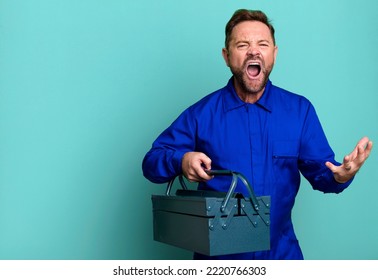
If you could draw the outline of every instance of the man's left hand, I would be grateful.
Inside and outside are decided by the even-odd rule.
[[[333,172],[335,180],[340,183],[344,183],[350,180],[357,173],[364,163],[369,156],[373,146],[372,140],[371,142],[368,137],[363,137],[357,144],[353,151],[348,155],[344,156],[343,162],[340,166],[336,166],[330,162],[326,162],[326,166]]]

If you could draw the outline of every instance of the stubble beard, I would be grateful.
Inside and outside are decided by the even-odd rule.
[[[244,93],[249,94],[255,95],[261,93],[264,89],[266,85],[273,67],[273,65],[268,65],[270,66],[266,67],[263,61],[261,61],[261,74],[260,72],[261,77],[259,79],[253,80],[251,81],[248,77],[246,73],[247,61],[249,59],[246,59],[241,68],[231,67],[230,66],[231,71],[239,86]]]

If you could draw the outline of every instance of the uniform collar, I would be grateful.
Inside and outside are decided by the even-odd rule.
[[[248,104],[241,100],[237,94],[233,83],[233,77],[231,77],[228,82],[228,83],[225,88],[225,93],[223,94],[224,98],[224,110],[227,112],[237,108],[242,107]],[[270,80],[268,80],[263,94],[261,98],[254,104],[270,112],[272,111],[273,103],[271,90],[272,84]]]

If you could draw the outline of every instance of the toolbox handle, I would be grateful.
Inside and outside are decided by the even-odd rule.
[[[259,203],[252,188],[250,184],[244,175],[238,172],[233,171],[229,170],[205,170],[208,175],[215,176],[231,176],[233,177],[228,191],[221,206],[222,213],[226,208],[229,201],[236,188],[238,179],[240,179],[245,186],[246,186],[249,193],[253,208],[254,208],[257,213],[259,210]],[[174,179],[170,180],[167,186],[166,195],[169,197],[175,177]],[[181,186],[184,190],[188,189],[183,178],[182,174],[178,175]]]
[[[244,175],[238,172],[233,171],[229,170],[206,170],[207,175],[220,176],[233,176],[232,181],[229,189],[221,206],[221,211],[223,212],[226,207],[231,196],[234,192],[237,184],[238,179],[240,179],[245,186],[246,186],[249,193],[253,208],[254,208],[257,213],[259,210],[259,203],[256,197],[253,189],[248,181]]]
[[[170,196],[170,194],[174,180],[176,179],[174,178],[171,180],[170,180],[167,186],[166,195],[169,196]],[[183,176],[184,175],[179,175],[179,180],[181,185],[184,190],[187,190],[188,189],[184,181]]]

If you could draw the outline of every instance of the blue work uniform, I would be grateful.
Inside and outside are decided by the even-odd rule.
[[[243,102],[237,95],[231,78],[226,86],[208,95],[184,111],[154,142],[151,149],[146,155],[143,161],[144,176],[154,183],[164,183],[182,173],[182,157],[187,152],[195,151],[205,153],[212,161],[212,169],[225,169],[240,172],[248,179],[254,189],[256,196],[271,195],[271,249],[267,251],[210,257],[194,253],[194,259],[304,259],[292,225],[291,213],[300,184],[301,174],[308,180],[314,189],[327,193],[338,193],[344,190],[352,181],[342,184],[336,182],[332,173],[325,165],[326,160],[338,165],[334,158],[334,153],[329,145],[313,106],[305,97],[292,93],[273,85],[269,79],[261,98],[253,104]],[[222,176],[216,176],[211,180],[199,183],[198,188],[208,190],[227,191],[231,184]],[[249,196],[245,187],[240,181],[235,190]]]

